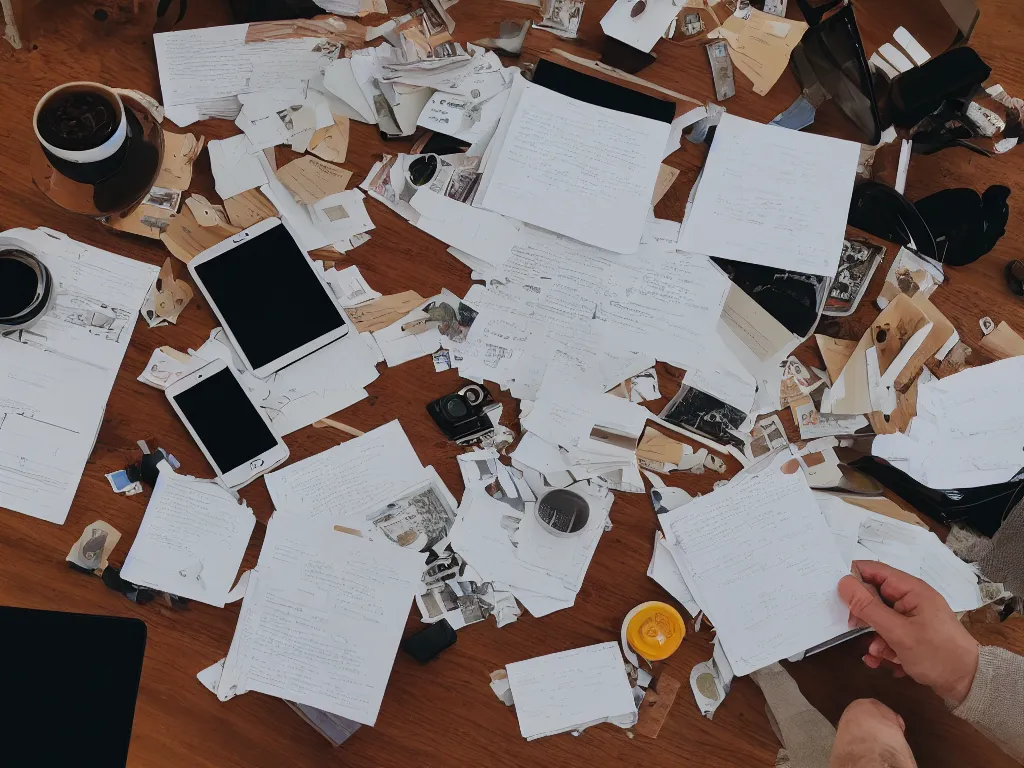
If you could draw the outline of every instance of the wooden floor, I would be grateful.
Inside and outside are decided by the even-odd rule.
[[[611,515],[615,528],[602,539],[575,607],[539,620],[527,616],[499,631],[490,620],[462,630],[457,645],[427,667],[398,655],[376,728],[365,728],[335,751],[281,702],[253,692],[222,704],[196,681],[195,673],[226,654],[239,606],[217,609],[197,604],[182,612],[131,604],[93,578],[68,571],[63,558],[86,524],[102,518],[125,534],[112,560],[121,562],[137,531],[149,494],[124,499],[112,493],[103,474],[123,467],[141,438],[174,452],[186,473],[210,476],[207,464],[160,392],[135,381],[153,348],[166,343],[182,350],[200,345],[216,322],[204,302],[194,301],[176,326],[151,330],[139,322],[108,406],[105,420],[67,523],[63,527],[0,511],[0,604],[135,616],[148,623],[149,638],[129,764],[135,767],[422,766],[771,766],[778,746],[764,713],[762,697],[751,681],[740,678],[712,723],[700,716],[685,685],[692,665],[711,656],[710,631],[693,632],[663,668],[685,684],[656,742],[609,726],[528,743],[520,737],[515,715],[496,700],[488,686],[488,673],[513,661],[617,638],[622,617],[638,602],[667,597],[645,574],[656,523],[646,496],[619,494]],[[122,23],[96,20],[93,11],[110,0],[44,0],[28,50],[16,53],[0,45],[0,175],[0,224],[3,228],[49,226],[88,243],[157,265],[167,254],[151,241],[114,236],[96,222],[58,210],[33,187],[26,161],[33,139],[29,121],[38,96],[62,81],[88,79],[160,95],[149,20]],[[862,666],[863,642],[853,641],[790,667],[810,700],[834,722],[851,699],[875,695],[906,719],[908,737],[923,767],[1014,764],[970,727],[949,716],[931,691]],[[434,374],[429,356],[383,372],[366,399],[338,417],[364,431],[399,417],[424,464],[433,464],[456,496],[463,492],[453,445],[443,440],[423,409],[427,402],[456,388],[455,372]],[[371,241],[340,263],[357,263],[372,287],[388,294],[412,288],[427,297],[446,287],[462,295],[470,284],[469,273],[443,247],[371,200],[367,205],[376,224]],[[1024,198],[1014,192],[1008,232],[993,252],[970,267],[948,270],[949,280],[933,298],[971,346],[979,339],[978,319],[984,314],[1024,331],[1024,303],[1007,292],[1001,276],[1004,263],[1020,254],[1024,232]],[[989,160],[957,149],[913,160],[907,187],[911,200],[949,186],[983,187],[1022,178],[1024,148]],[[973,43],[1011,95],[1024,95],[1024,63],[1019,52],[1024,6],[1019,0],[987,0]],[[936,13],[939,0],[854,0],[867,49],[871,53],[904,24],[934,53],[945,41]],[[714,97],[705,50],[661,42],[657,61],[642,76],[703,101]],[[456,39],[466,41],[496,33],[498,20],[530,15],[528,6],[492,0],[463,0],[450,11],[457,22]],[[800,91],[788,71],[767,97],[758,97],[737,73],[738,95],[725,103],[730,113],[767,122],[791,103]],[[578,41],[572,45],[540,30],[529,33],[528,61],[555,46],[596,57],[601,39],[599,21],[612,0],[588,0]],[[657,211],[679,221],[685,199],[707,150],[687,143],[667,161],[683,171]],[[369,125],[354,124],[347,166],[361,179],[381,151],[407,151],[409,142],[383,143]],[[337,431],[307,428],[287,439],[294,461],[321,451],[344,439]],[[1024,619],[975,628],[981,640],[1024,652]],[[230,22],[226,0],[191,2],[185,28]],[[813,130],[841,136],[849,130],[833,106],[824,107]],[[264,522],[272,511],[265,486],[257,481],[242,494]],[[844,325],[844,336],[856,339],[874,315],[867,306]],[[231,123],[213,121],[190,128],[216,139],[238,132]],[[213,197],[206,153],[198,163],[193,189]],[[686,475],[679,483],[692,492],[707,492],[713,478]],[[264,533],[258,525],[243,565],[254,566]],[[662,391],[672,394],[680,372],[666,372]],[[388,1],[393,15],[408,10],[409,2]],[[420,627],[418,616],[410,616],[408,632]],[[518,412],[506,398],[509,423]],[[978,351],[970,362],[986,362]]]

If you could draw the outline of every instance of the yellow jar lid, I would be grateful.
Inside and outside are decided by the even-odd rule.
[[[684,620],[678,611],[670,605],[662,602],[653,601],[642,604],[631,612],[632,616],[628,621],[626,633],[628,643],[635,652],[649,661],[658,661],[668,658],[679,648],[686,633]]]

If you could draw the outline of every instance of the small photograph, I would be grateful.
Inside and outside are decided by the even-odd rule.
[[[684,35],[688,37],[697,35],[704,31],[704,24],[699,13],[688,13],[684,14],[682,29]]]
[[[390,503],[384,508],[369,515],[367,519],[370,524],[392,541],[405,548],[412,548],[422,552],[428,551],[447,537],[457,515],[440,492],[429,483],[419,487],[407,495]]]
[[[727,404],[708,394],[684,384],[659,416],[670,423],[693,431],[720,443],[733,445],[742,451],[745,441],[735,433],[746,420],[747,414],[731,405]]]
[[[442,607],[440,601],[439,594],[433,590],[423,593],[420,597],[422,604],[426,611],[426,618],[431,619],[439,619],[445,612]]]
[[[822,314],[844,318],[855,311],[877,267],[885,253],[885,247],[860,240],[844,240],[839,266]]]
[[[457,599],[458,607],[466,624],[482,621],[494,612],[494,599],[492,587],[490,583],[477,584],[476,582],[457,582],[455,587],[463,592]]]
[[[777,416],[774,415],[757,423],[751,431],[751,440],[745,449],[745,454],[749,460],[756,460],[783,446],[788,445],[788,439],[782,425]]]
[[[143,201],[141,205],[148,205],[164,209],[176,213],[179,211],[184,193],[180,190],[176,190],[159,187],[153,187]]]

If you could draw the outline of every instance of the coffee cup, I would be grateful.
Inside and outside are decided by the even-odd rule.
[[[46,157],[58,172],[75,181],[88,184],[95,184],[117,173],[123,165],[131,139],[131,132],[125,107],[117,90],[98,83],[79,81],[62,84],[50,90],[37,103],[33,117],[33,129]]]
[[[585,497],[569,489],[560,488],[547,491],[539,500],[536,507],[536,515],[545,531],[556,537],[565,538],[579,535],[587,526],[590,516],[590,507]]]

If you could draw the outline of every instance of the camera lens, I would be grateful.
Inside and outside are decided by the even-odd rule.
[[[449,418],[456,419],[464,418],[469,412],[468,406],[463,398],[458,396],[451,396],[444,401],[444,411]]]

